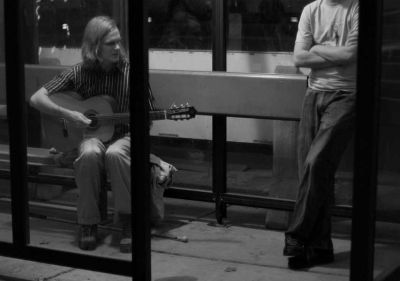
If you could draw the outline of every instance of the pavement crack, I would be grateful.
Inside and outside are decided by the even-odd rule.
[[[60,276],[64,274],[69,273],[77,269],[72,268],[69,268],[54,275],[49,277],[46,277],[38,279],[38,281],[49,281]]]

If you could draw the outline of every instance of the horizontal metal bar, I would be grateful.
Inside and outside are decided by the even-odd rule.
[[[254,195],[235,193],[228,193],[230,192],[222,194],[221,198],[226,204],[251,207],[287,211],[293,211],[295,200]],[[165,190],[165,197],[188,200],[207,202],[215,203],[215,195],[210,191],[191,188],[186,188],[173,186]],[[27,178],[29,182],[61,185],[70,186],[76,186],[73,177],[67,178],[61,176],[41,175],[31,175]],[[331,212],[333,216],[352,218],[352,206],[348,205],[333,205]],[[400,219],[395,216],[391,216],[389,212],[384,212],[377,210],[377,221],[388,222],[400,222]],[[0,179],[9,179],[10,177],[9,171],[4,170],[0,170]]]
[[[33,246],[28,246],[17,248],[10,243],[0,242],[0,255],[27,260],[70,267],[102,272],[107,273],[128,276],[132,275],[132,262],[108,257],[102,257],[79,253],[72,253],[59,250],[42,248]]]
[[[293,211],[294,207],[295,201],[290,199],[278,198],[262,196],[242,194],[238,193],[226,193],[222,195],[222,198],[227,204],[244,206],[271,209],[286,211]],[[352,207],[347,205],[334,205],[332,208],[332,215],[344,217],[351,217],[351,211]]]
[[[165,190],[165,197],[180,199],[199,201],[206,202],[215,202],[215,198],[214,194],[210,191],[193,189],[189,188],[173,187],[171,187]]]
[[[28,182],[34,183],[53,184],[68,186],[75,186],[75,182],[74,177],[68,177],[59,175],[39,174],[35,174],[33,175],[29,175],[27,176]],[[8,170],[0,170],[0,179],[10,179],[10,171]]]

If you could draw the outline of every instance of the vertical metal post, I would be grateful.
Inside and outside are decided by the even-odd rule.
[[[16,0],[14,1],[4,1],[5,35],[5,46],[6,54],[5,63],[6,67],[7,113],[9,124],[11,185],[13,244],[18,248],[23,248],[29,241],[29,230],[27,201],[28,197],[27,192],[27,160],[26,149],[27,141],[26,132],[27,128],[25,96],[25,88],[22,34],[22,1]]]
[[[212,53],[213,57],[212,64],[213,71],[226,71],[227,67],[226,64],[226,50],[227,42],[226,44],[227,28],[227,7],[226,0],[213,0],[213,18],[212,16],[213,23],[213,48]]]
[[[360,22],[359,29],[358,56],[358,75],[357,80],[358,94],[356,106],[357,111],[356,124],[355,151],[354,181],[353,204],[352,239],[351,264],[350,280],[355,281],[361,280],[366,281],[373,281],[374,254],[374,246],[376,203],[377,171],[378,132],[379,118],[379,97],[380,87],[381,65],[380,55],[381,51],[381,21],[382,1],[370,0],[359,1],[360,9],[359,18]]]
[[[131,134],[131,167],[132,213],[133,237],[132,242],[133,280],[151,281],[150,230],[150,187],[149,152],[149,121],[148,112],[149,108],[148,97],[148,41],[146,0],[136,0],[128,2],[129,38],[129,52],[131,64],[130,79],[130,89],[131,93],[130,106],[131,118],[130,122]]]
[[[218,116],[213,116],[212,122],[213,132],[213,167],[212,171],[213,183],[213,190],[216,202],[216,216],[218,223],[222,223],[222,219],[226,216],[226,205],[222,200],[221,194],[226,193],[227,188],[226,183],[227,152],[226,143],[227,126],[226,123],[226,116],[220,115]],[[213,55],[213,71],[226,71],[226,44],[227,22],[227,13],[226,0],[213,0],[213,49],[212,51]]]

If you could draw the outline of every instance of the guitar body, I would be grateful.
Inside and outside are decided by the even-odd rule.
[[[48,115],[44,115],[42,119],[42,126],[43,144],[47,147],[53,147],[60,151],[69,151],[78,147],[81,141],[85,138],[89,138],[94,137],[98,138],[104,142],[109,141],[112,137],[114,133],[114,122],[103,122],[92,127],[84,128],[77,128],[74,125],[63,119]],[[50,96],[50,99],[58,105],[68,109],[80,112],[87,116],[93,114],[113,114],[113,99],[108,96],[97,96],[84,100],[77,94],[73,92],[66,92],[62,93],[57,93]]]
[[[90,138],[94,137],[99,139],[104,142],[110,141],[114,134],[114,128],[115,122],[121,123],[129,123],[129,112],[119,113],[113,113],[115,101],[110,96],[97,96],[84,100],[76,92],[64,92],[51,95],[50,98],[53,102],[62,107],[71,110],[80,112],[93,121],[87,128],[78,128],[64,119],[48,115],[43,114],[42,123],[43,146],[48,147],[53,147],[62,152],[70,151],[78,147],[81,141],[85,138]],[[196,111],[193,106],[182,106],[179,107],[174,106],[167,110],[158,110],[149,112],[149,116],[150,120],[162,120],[166,119],[177,120],[184,120],[194,118]]]

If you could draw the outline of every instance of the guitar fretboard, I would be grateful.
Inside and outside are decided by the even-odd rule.
[[[130,113],[115,113],[113,114],[97,114],[92,117],[96,118],[98,120],[117,121],[129,121],[130,115]],[[149,114],[149,119],[152,120],[162,120],[167,119],[167,113],[164,109],[160,111],[150,111]]]

